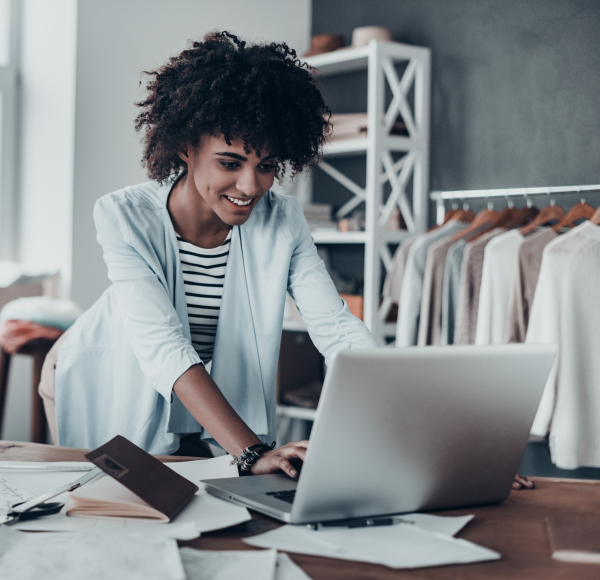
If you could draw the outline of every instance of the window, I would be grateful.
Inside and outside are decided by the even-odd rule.
[[[16,236],[16,201],[18,145],[18,92],[19,88],[18,75],[18,49],[20,25],[20,2],[16,0],[0,0],[0,259],[14,259],[16,252],[15,244]]]

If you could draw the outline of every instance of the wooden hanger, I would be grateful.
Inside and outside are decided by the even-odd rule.
[[[459,210],[455,208],[450,208],[452,209],[447,210],[445,214],[444,220],[442,225],[447,223]]]
[[[544,207],[533,220],[529,224],[522,227],[519,231],[524,236],[532,232],[537,228],[545,225],[554,220],[558,222],[566,215],[565,211],[560,207],[555,205],[553,200],[550,205]]]
[[[459,209],[454,214],[452,219],[465,222],[472,222],[476,215],[469,209]]]
[[[588,220],[592,218],[596,210],[589,204],[582,200],[581,202],[572,207],[569,211],[552,229],[556,232],[560,230],[560,229],[574,226],[576,221],[582,218]]]
[[[456,241],[466,237],[483,227],[491,225],[493,228],[499,217],[498,212],[489,207],[480,211],[471,222],[468,227],[454,235],[453,241]]]
[[[600,225],[600,207],[599,207],[591,218],[590,220],[593,224],[598,225]]]
[[[510,206],[503,209],[492,222],[478,230],[475,234],[468,238],[468,242],[473,241],[497,227],[507,227],[514,219],[518,211],[514,207]]]
[[[527,224],[533,220],[539,213],[540,210],[536,207],[527,205],[516,209],[515,217],[510,223],[506,225],[507,229],[513,229],[518,228]]]

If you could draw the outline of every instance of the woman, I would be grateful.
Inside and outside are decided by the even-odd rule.
[[[298,474],[289,460],[305,458],[306,440],[271,450],[261,443],[275,440],[276,420],[275,380],[286,290],[293,296],[317,348],[328,362],[337,350],[378,346],[364,324],[352,315],[336,291],[316,251],[299,201],[268,191],[287,165],[295,174],[316,161],[330,130],[328,109],[314,83],[312,72],[285,44],[248,44],[224,32],[210,34],[150,74],[147,98],[141,102],[135,128],[143,133],[143,163],[153,181],[105,195],[96,204],[94,217],[112,285],[56,345],[46,361],[40,387],[55,440],[60,445],[94,449],[119,433],[151,453],[185,453],[189,438],[217,444],[240,459],[242,470],[265,474],[281,469],[293,477]]]

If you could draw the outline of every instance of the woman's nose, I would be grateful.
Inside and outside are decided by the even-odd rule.
[[[259,187],[259,182],[256,174],[253,170],[249,170],[243,172],[238,180],[236,184],[236,189],[242,193],[246,195],[251,197],[258,193]]]

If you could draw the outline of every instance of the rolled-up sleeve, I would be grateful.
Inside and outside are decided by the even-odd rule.
[[[288,202],[288,215],[286,220],[292,252],[288,282],[288,291],[292,297],[307,327],[309,334],[315,345],[329,364],[331,357],[340,350],[359,348],[375,348],[379,346],[365,324],[351,313],[346,302],[339,295],[318,253],[298,199],[290,198]]]
[[[171,402],[173,385],[181,375],[193,365],[202,363],[191,343],[183,334],[183,328],[164,283],[164,273],[159,271],[158,260],[149,260],[140,254],[140,249],[135,247],[130,225],[120,202],[109,195],[102,198],[95,204],[94,217],[97,230],[97,238],[103,249],[108,275],[114,286],[124,327],[142,371],[154,387],[167,401]]]

